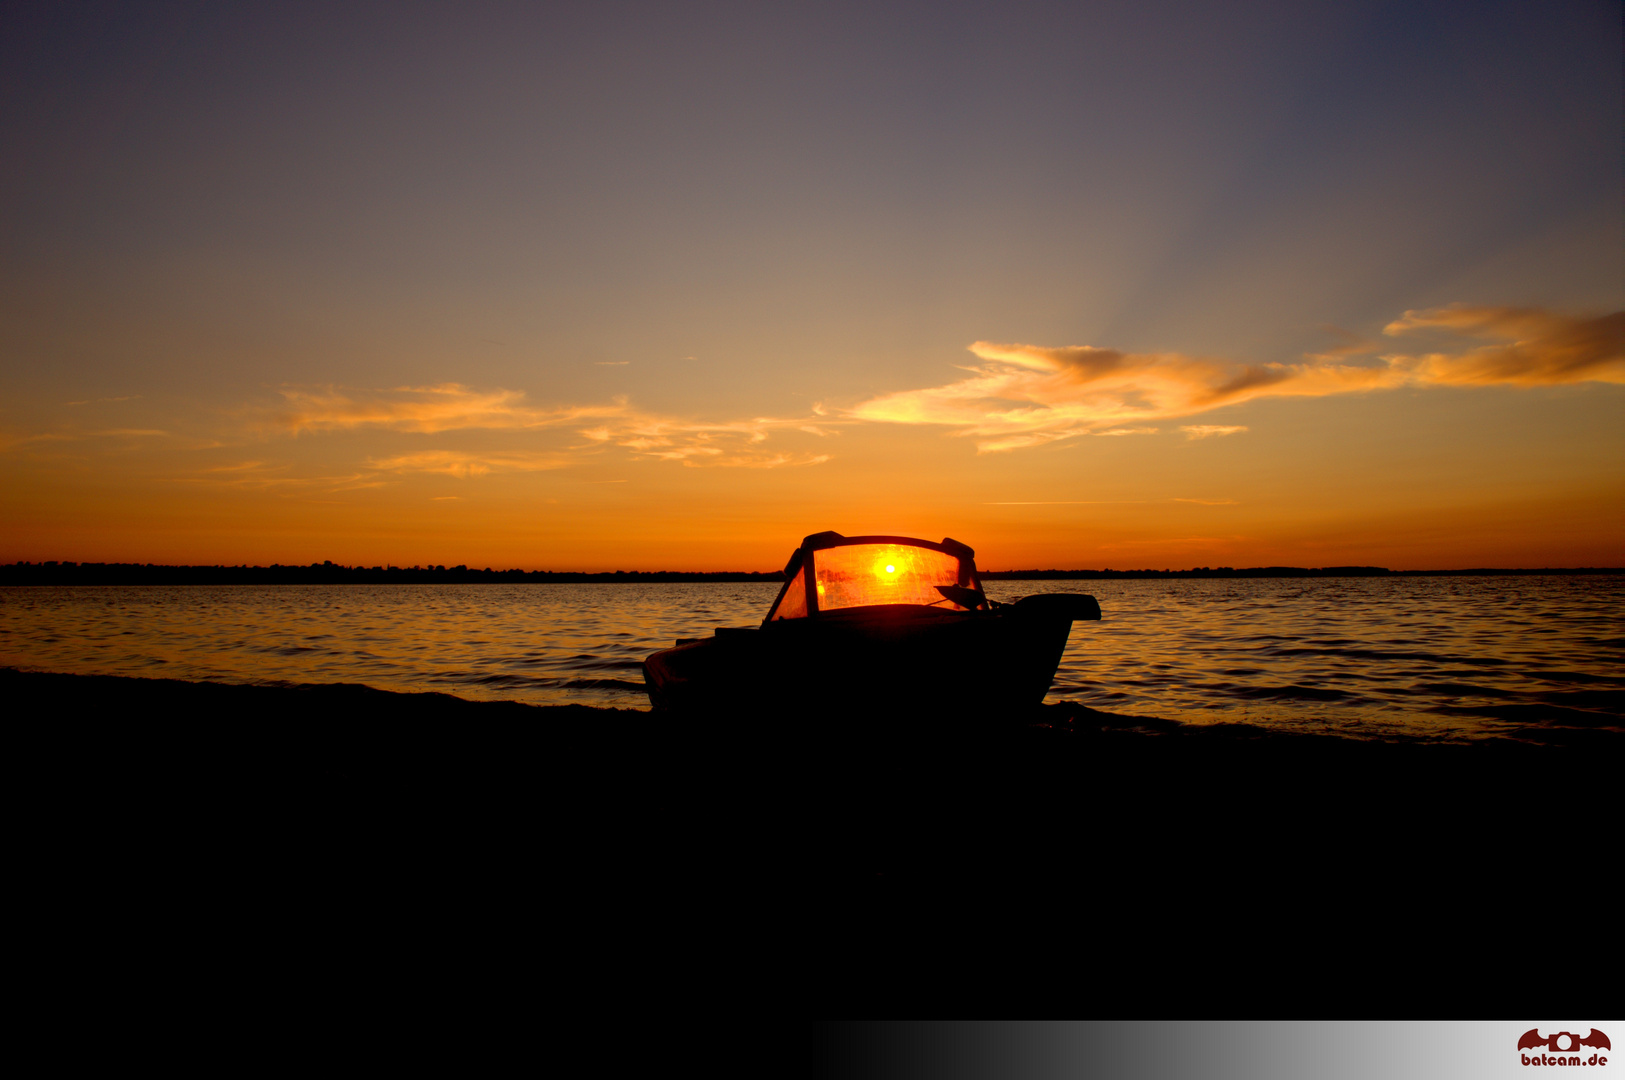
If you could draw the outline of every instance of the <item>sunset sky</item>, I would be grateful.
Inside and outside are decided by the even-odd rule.
[[[1375,564],[1399,568],[1625,565],[1625,94],[1619,2],[1405,3],[745,4],[0,4],[0,560],[433,564],[560,569],[778,569],[803,535],[828,529],[962,539],[985,569]]]

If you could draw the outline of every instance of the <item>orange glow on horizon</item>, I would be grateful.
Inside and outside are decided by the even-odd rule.
[[[106,406],[124,413],[117,429],[0,439],[0,560],[220,564],[464,565],[547,570],[778,570],[803,535],[831,529],[850,535],[954,536],[973,546],[984,570],[1376,565],[1400,569],[1625,565],[1625,444],[1618,423],[1625,387],[1594,382],[1550,387],[1454,387],[1250,401],[1215,412],[1215,423],[1137,430],[1128,437],[1063,439],[1003,452],[979,452],[974,438],[927,425],[864,422],[813,431],[761,423],[663,426],[618,405],[631,444],[576,442],[549,412],[512,396],[464,400],[445,385],[424,390],[399,431],[388,409],[334,404],[325,429],[307,418],[297,434],[234,435],[211,415],[138,399]],[[482,423],[501,412],[501,427],[445,428],[444,422]]]

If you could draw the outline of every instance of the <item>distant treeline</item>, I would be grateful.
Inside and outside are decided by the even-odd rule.
[[[598,572],[473,569],[466,566],[343,566],[329,561],[307,565],[235,566],[179,566],[127,563],[48,562],[0,565],[0,585],[167,585],[532,583],[783,582],[782,571],[744,572],[628,571]],[[1247,568],[1207,567],[1183,570],[1022,570],[981,572],[983,580],[1060,580],[1220,578],[1289,578],[1512,575],[1625,575],[1625,568],[1403,570],[1356,566],[1313,568],[1271,566]]]
[[[1353,566],[1314,568],[1271,566],[1250,568],[1206,567],[1182,570],[1053,570],[1024,570],[981,572],[980,577],[985,580],[1072,580],[1182,578],[1308,578],[1527,575],[1625,575],[1625,568],[1544,568],[1540,569],[1486,568],[1451,570],[1391,570],[1383,567]]]
[[[125,563],[20,562],[0,567],[0,585],[187,585],[330,584],[575,583],[598,582],[783,582],[782,572],[710,572],[642,571],[587,572],[477,569],[464,566],[343,566],[329,561],[307,565],[235,566],[179,566]]]

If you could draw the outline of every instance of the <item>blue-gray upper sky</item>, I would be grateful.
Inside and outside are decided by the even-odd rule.
[[[982,337],[1285,358],[1314,347],[1321,322],[1358,327],[1452,300],[1598,307],[1622,294],[1620,4],[1407,3],[1386,4],[220,5],[7,5],[1,59],[5,273],[81,317],[84,306],[230,307],[221,330],[430,336],[497,379],[572,359],[671,361],[697,354],[834,367],[837,382],[887,381],[868,364],[882,356],[901,381]],[[339,373],[325,347],[277,376],[358,378],[396,363],[387,347]],[[754,393],[781,387],[781,373],[767,369]]]

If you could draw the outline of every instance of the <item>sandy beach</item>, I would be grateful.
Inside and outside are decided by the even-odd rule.
[[[1348,965],[1395,961],[1424,942],[1437,976],[1481,1003],[1501,979],[1472,988],[1461,972],[1496,972],[1503,956],[1466,929],[1472,918],[1573,920],[1601,904],[1582,856],[1613,829],[1620,748],[1611,732],[1575,732],[1547,744],[1493,740],[1471,745],[1388,744],[1120,718],[1063,703],[986,727],[825,728],[764,716],[726,723],[682,722],[640,711],[472,702],[440,694],[395,694],[352,685],[271,687],[0,671],[31,785],[49,795],[43,856],[120,892],[165,896],[202,890],[226,905],[282,908],[323,922],[388,900],[379,918],[445,895],[525,918],[626,926],[633,937],[726,933],[791,919],[799,948],[846,950],[890,941],[864,963],[900,964],[891,977],[914,986],[926,970],[899,958],[957,923],[955,951],[994,948],[1005,933],[1115,971],[1115,1002],[1190,1001],[1219,969],[1169,988],[1136,950],[1174,948],[1197,966],[1271,963],[1292,971],[1335,955]],[[1385,999],[1385,1009],[1427,1002],[1422,982]],[[1284,1008],[1293,1002],[1283,982],[1271,992]]]

